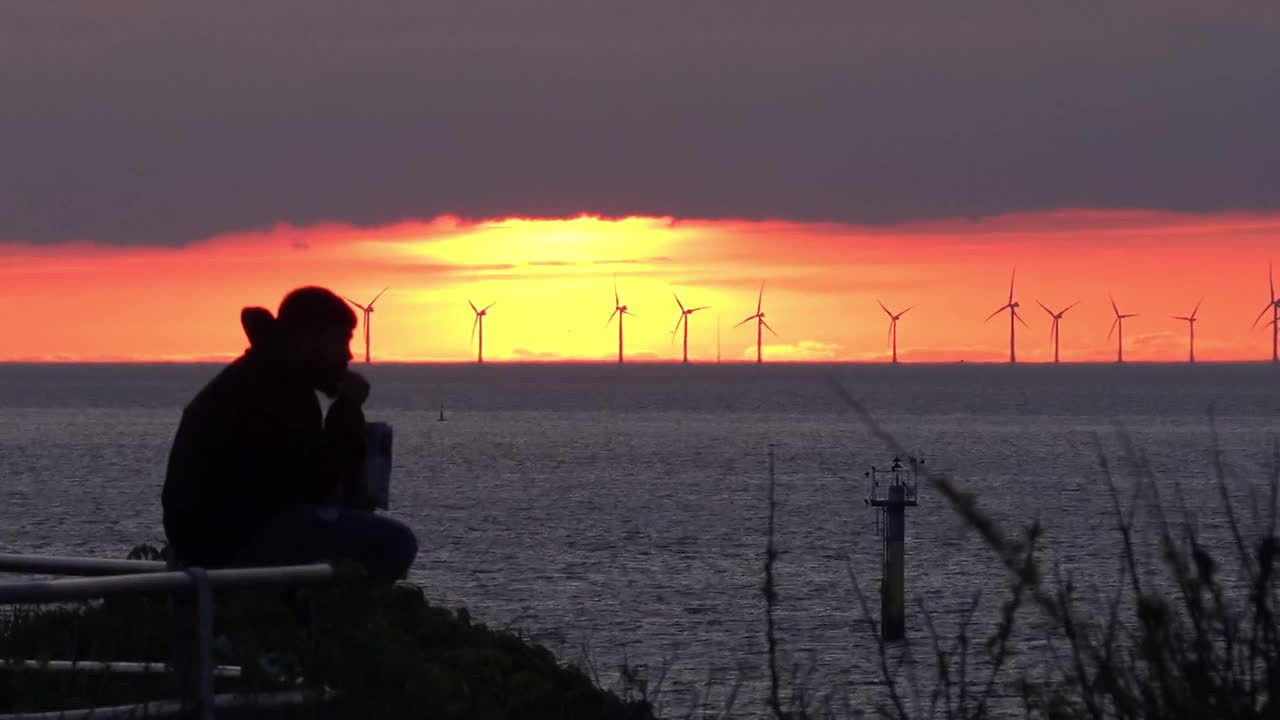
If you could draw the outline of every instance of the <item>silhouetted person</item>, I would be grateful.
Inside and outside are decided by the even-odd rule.
[[[165,530],[171,548],[182,563],[206,567],[302,563],[323,560],[353,560],[362,564],[372,578],[387,580],[403,578],[418,549],[414,533],[398,521],[372,513],[364,481],[365,444],[363,406],[370,390],[367,381],[347,368],[352,355],[348,349],[357,318],[344,301],[324,288],[302,287],[286,295],[275,318],[264,308],[244,308],[240,317],[251,347],[210,381],[185,408],[171,451],[162,497]],[[334,399],[325,416],[316,390]]]

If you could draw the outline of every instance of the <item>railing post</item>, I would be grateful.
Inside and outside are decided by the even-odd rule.
[[[183,704],[194,712],[192,716],[204,720],[214,720],[213,660],[212,655],[213,613],[212,590],[207,573],[203,568],[187,568],[185,572],[191,580],[191,596],[194,606],[193,625],[190,629],[191,635],[189,663],[187,667],[188,675],[183,684]]]

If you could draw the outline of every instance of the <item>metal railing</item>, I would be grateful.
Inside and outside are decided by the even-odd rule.
[[[40,660],[6,659],[0,658],[0,669],[23,670],[39,670],[55,672],[91,672],[124,675],[139,675],[166,674],[174,671],[173,666],[165,662],[94,661],[90,660],[75,660],[71,661],[55,660]],[[242,677],[242,669],[237,666],[214,666],[213,671],[215,678],[235,679]]]
[[[100,559],[95,558],[0,553],[0,572],[77,576],[85,577],[154,572],[162,572],[170,569],[165,562],[157,561]]]
[[[214,695],[214,677],[239,677],[241,668],[212,665],[213,619],[212,590],[277,585],[299,585],[325,583],[334,579],[334,568],[326,563],[300,565],[206,570],[202,568],[169,569],[164,562],[10,554],[0,554],[0,572],[86,576],[74,579],[28,580],[0,583],[0,606],[13,604],[76,601],[139,593],[171,593],[179,603],[191,602],[192,625],[190,629],[189,668],[179,668],[163,663],[9,660],[0,662],[0,667],[17,669],[34,668],[57,670],[93,669],[104,672],[136,674],[159,672],[179,673],[184,696],[178,701],[159,701],[123,706],[60,711],[49,713],[0,715],[0,720],[48,717],[171,717],[187,713],[202,720],[212,720],[215,708],[240,707],[250,702],[259,707],[299,704],[315,697],[303,691],[254,695]]]

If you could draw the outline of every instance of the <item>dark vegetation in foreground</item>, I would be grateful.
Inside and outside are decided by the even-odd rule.
[[[982,718],[1014,714],[1036,718],[1250,719],[1280,717],[1280,625],[1277,621],[1277,508],[1280,503],[1280,447],[1273,442],[1266,498],[1253,497],[1247,526],[1231,499],[1231,488],[1242,481],[1224,461],[1211,411],[1208,472],[1216,486],[1221,507],[1189,508],[1177,483],[1157,477],[1145,453],[1121,432],[1119,461],[1114,468],[1100,440],[1097,444],[1098,473],[1111,501],[1120,551],[1114,593],[1102,600],[1084,595],[1069,575],[1036,557],[1042,527],[1035,522],[1016,533],[1009,532],[977,506],[976,499],[943,474],[927,473],[922,484],[943,498],[981,539],[1007,573],[1008,585],[996,626],[983,636],[974,636],[973,619],[979,595],[959,619],[956,635],[941,639],[926,608],[918,605],[919,617],[930,633],[929,648],[887,646],[878,640],[873,614],[879,603],[864,596],[851,573],[868,641],[877,646],[888,699],[877,710],[883,717]],[[771,702],[776,718],[835,717],[830,697],[792,688],[784,694],[801,699],[784,709]],[[1212,557],[1198,529],[1200,512],[1223,516],[1232,551],[1229,557]],[[839,385],[837,391],[888,449],[904,457],[909,452]],[[900,659],[909,652],[933,668],[935,682],[903,684]],[[1038,638],[1031,660],[1013,668],[1014,636]],[[1144,540],[1154,539],[1164,571],[1142,565]],[[988,670],[977,678],[972,670],[980,656]],[[777,602],[774,588],[765,584],[766,604]],[[1154,529],[1155,538],[1145,538],[1136,528]],[[771,698],[781,694],[775,680]],[[770,549],[765,566],[775,561]]]
[[[644,720],[653,717],[647,701],[627,700],[600,688],[576,667],[560,665],[550,651],[510,632],[493,630],[471,620],[466,610],[451,611],[429,604],[419,589],[409,586],[376,588],[340,584],[336,587],[280,592],[217,592],[215,632],[224,636],[215,663],[242,665],[246,674],[240,681],[216,680],[217,692],[289,690],[301,677],[304,687],[334,691],[328,702],[290,711],[245,711],[235,716],[377,718],[621,718]],[[171,625],[165,597],[117,597],[75,607],[26,609],[0,619],[0,658],[162,661],[168,657]],[[176,684],[170,676],[128,677],[79,672],[0,671],[0,712],[33,711],[105,706],[176,697]]]

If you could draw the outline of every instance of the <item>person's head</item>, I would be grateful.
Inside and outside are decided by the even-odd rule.
[[[356,315],[344,300],[325,288],[315,287],[303,287],[291,291],[282,301],[276,316],[276,326],[282,347],[296,368],[314,388],[330,395],[334,395],[351,359],[350,341],[357,322]]]

